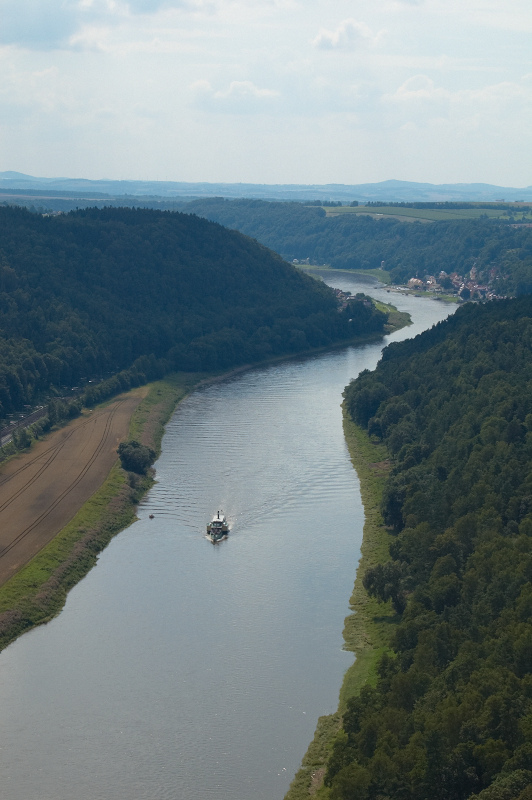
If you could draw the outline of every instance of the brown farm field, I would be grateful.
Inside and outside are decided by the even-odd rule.
[[[100,488],[117,459],[117,445],[127,436],[131,416],[143,397],[138,393],[119,398],[107,406],[90,413],[36,443],[28,453],[20,454],[3,466],[0,472],[0,585],[4,584],[61,531],[88,499]]]

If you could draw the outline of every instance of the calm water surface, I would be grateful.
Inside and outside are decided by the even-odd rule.
[[[52,622],[23,636],[0,655],[0,792],[5,800],[281,800],[313,735],[318,716],[335,711],[342,676],[354,657],[342,650],[342,630],[360,553],[363,519],[357,481],[343,440],[340,407],[342,390],[352,377],[378,363],[382,342],[256,370],[196,392],[181,404],[167,427],[155,485],[139,509],[139,520],[112,541],[91,573],[70,593],[64,612]],[[363,290],[411,312],[415,325],[388,338],[396,340],[412,336],[453,312],[454,306],[390,293],[341,274],[327,281],[354,292]],[[205,524],[219,508],[228,515],[232,531],[228,540],[214,547],[204,536]]]

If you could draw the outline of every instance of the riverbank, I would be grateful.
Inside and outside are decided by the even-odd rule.
[[[335,714],[319,718],[314,738],[284,800],[306,800],[310,797],[326,800],[329,791],[323,785],[327,762],[334,740],[340,729],[342,716],[349,698],[356,696],[365,684],[375,685],[377,678],[376,668],[380,657],[388,648],[397,618],[390,604],[383,604],[368,596],[362,582],[366,569],[389,560],[388,549],[391,537],[384,525],[380,511],[383,490],[390,467],[388,454],[384,445],[372,441],[366,432],[353,423],[344,408],[343,415],[344,434],[351,460],[359,478],[361,495],[365,516],[361,556],[357,569],[353,592],[350,599],[351,614],[346,618],[343,634],[345,643],[345,649],[356,653],[356,660],[346,673],[340,690],[339,707]]]
[[[108,476],[89,499],[85,498],[66,518],[71,520],[41,549],[28,561],[22,561],[17,567],[18,571],[0,587],[0,651],[20,635],[31,628],[48,621],[60,612],[70,589],[85,576],[96,563],[99,554],[114,536],[134,521],[137,504],[153,483],[153,472],[143,477],[124,472],[114,456],[108,467]],[[127,438],[139,441],[159,454],[165,425],[180,401],[189,393],[200,386],[226,379],[250,369],[287,359],[283,357],[256,364],[243,365],[226,373],[179,374],[135,390],[124,396],[143,395],[130,420]],[[384,308],[390,315],[387,333],[409,323],[408,315],[401,314],[392,306]],[[366,343],[382,337],[382,334],[370,334],[337,344],[334,348]],[[17,463],[25,470],[24,461],[36,460],[31,450],[17,456]],[[316,354],[332,348],[320,348],[307,353],[294,354],[290,359]],[[27,504],[28,508],[36,508],[41,499],[35,498]],[[113,401],[109,401],[100,408],[110,406]],[[46,490],[47,502],[52,502]],[[114,453],[119,440],[113,446]]]
[[[314,277],[318,276],[322,278],[322,273],[333,275],[335,273],[359,277],[377,280],[386,286],[388,292],[393,292],[400,293],[417,297],[423,297],[442,302],[460,303],[464,302],[460,297],[455,294],[444,294],[424,289],[422,290],[408,287],[404,285],[391,285],[391,274],[386,270],[378,268],[371,270],[352,270],[333,268],[327,265],[320,266],[305,266],[303,270],[308,274]]]
[[[153,483],[153,472],[145,476],[137,476],[122,470],[116,457],[116,441],[112,446],[111,469],[107,468],[98,488],[87,501],[72,509],[70,521],[27,563],[0,588],[0,650],[30,628],[48,621],[61,611],[69,590],[84,577],[96,563],[98,555],[115,535],[134,521],[136,504]],[[131,391],[125,398],[136,398],[123,433],[146,444],[159,453],[165,425],[176,406],[205,376],[180,375]],[[16,457],[19,471],[23,471],[29,462],[36,461],[34,451]],[[68,440],[71,431],[68,426],[60,432]],[[49,445],[51,437],[47,437],[42,444]],[[112,405],[116,400],[103,404],[104,408]]]
[[[356,274],[356,277],[365,277],[376,280],[386,285],[391,282],[390,273],[386,270],[380,268],[363,270],[353,270],[334,268],[328,265],[315,266],[307,265],[299,265],[298,268],[310,275],[314,276],[322,272],[329,273],[341,273],[352,276]]]

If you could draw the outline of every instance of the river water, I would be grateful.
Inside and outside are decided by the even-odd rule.
[[[61,616],[21,637],[0,655],[0,789],[3,800],[279,800],[283,797],[313,735],[318,716],[335,711],[343,674],[354,658],[342,649],[342,631],[360,552],[363,518],[357,480],[343,439],[340,407],[342,390],[352,377],[378,363],[382,341],[253,370],[195,392],[180,405],[167,427],[155,485],[139,508],[139,520],[113,540],[89,575],[71,591]],[[354,292],[365,291],[411,313],[414,325],[387,338],[385,343],[415,335],[454,311],[454,306],[386,291],[342,274],[326,278],[330,284]],[[215,546],[204,537],[205,525],[219,508],[225,512],[231,524],[230,538]]]

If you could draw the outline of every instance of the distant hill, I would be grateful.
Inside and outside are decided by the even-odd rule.
[[[456,273],[464,278],[474,267],[476,284],[487,289],[479,289],[482,295],[513,295],[532,292],[532,211],[530,206],[495,202],[492,209],[480,202],[474,208],[461,201],[439,205],[428,202],[422,209],[403,206],[375,207],[334,207],[327,210],[314,203],[243,198],[209,197],[190,199],[123,196],[67,197],[65,193],[52,195],[51,190],[35,190],[33,195],[10,196],[0,190],[0,205],[24,205],[39,213],[66,212],[74,208],[143,207],[196,214],[252,237],[287,260],[329,265],[337,269],[375,269],[384,264],[394,283],[405,283],[410,279]],[[423,225],[408,219],[408,213],[425,216]]]
[[[284,262],[280,257],[249,238],[197,216],[140,209],[90,209],[57,216],[42,216],[17,207],[0,208],[0,418],[52,391],[83,384],[88,378],[115,375],[116,392],[174,370],[199,371],[220,369],[331,344],[365,332],[382,331],[386,317],[359,298],[340,313],[333,291]]]
[[[467,274],[474,268],[478,282],[483,285],[491,284],[496,294],[524,294],[532,291],[532,228],[525,225],[515,227],[505,222],[487,219],[472,219],[440,221],[427,224],[399,221],[389,216],[373,217],[348,213],[329,217],[323,208],[296,203],[267,202],[259,200],[236,200],[214,198],[191,201],[185,209],[252,236],[290,261],[295,259],[316,264],[327,264],[336,269],[377,269],[384,262],[385,269],[390,272],[392,281],[401,284],[413,277],[438,276],[440,272]]]
[[[157,199],[199,198],[204,197],[257,198],[272,200],[328,200],[349,202],[356,199],[360,202],[375,201],[407,202],[424,201],[509,201],[532,200],[532,186],[520,188],[504,187],[481,183],[434,184],[392,180],[380,182],[349,185],[339,184],[277,184],[215,183],[196,182],[88,180],[81,178],[42,178],[11,171],[0,172],[0,193],[34,194],[38,196],[63,196],[85,198],[108,197],[139,197]]]

